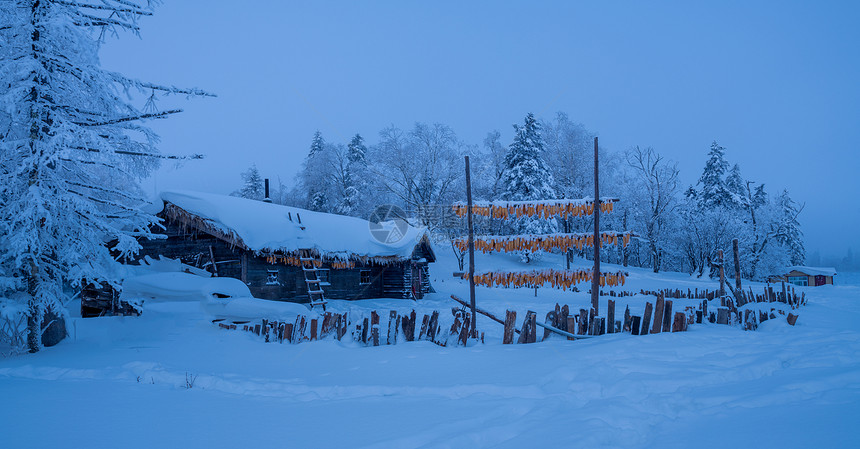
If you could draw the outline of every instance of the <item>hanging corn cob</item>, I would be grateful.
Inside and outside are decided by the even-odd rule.
[[[531,251],[540,250],[549,252],[554,249],[564,251],[575,248],[579,250],[585,247],[593,247],[593,235],[585,233],[556,233],[552,234],[530,235],[515,235],[507,236],[497,235],[475,236],[475,249],[484,253],[493,252]],[[606,231],[601,234],[601,245],[621,245],[625,247],[629,244],[630,236],[637,236],[630,232],[624,232]],[[465,252],[468,248],[466,236],[453,239],[454,245],[460,250]]]
[[[584,199],[567,199],[536,201],[507,201],[477,202],[473,204],[472,209],[473,214],[486,217],[504,219],[518,218],[526,216],[546,219],[556,217],[565,218],[592,215],[594,210],[594,199],[582,198]],[[600,203],[601,213],[611,213],[618,198],[602,198]],[[458,217],[464,217],[467,213],[467,206],[462,203],[454,203],[453,210]]]
[[[553,288],[569,289],[574,285],[581,282],[591,282],[593,274],[592,270],[558,270],[547,269],[517,272],[491,272],[475,274],[474,278],[475,284],[490,287],[523,288],[535,288],[549,283]],[[624,286],[627,273],[620,271],[615,273],[607,272],[600,273],[599,281],[601,286]],[[468,274],[464,273],[461,278],[468,279]]]

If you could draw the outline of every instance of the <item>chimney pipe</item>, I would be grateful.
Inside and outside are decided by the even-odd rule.
[[[265,195],[263,201],[269,203],[273,202],[270,198],[269,189],[269,180],[267,177],[264,181],[264,189]]]

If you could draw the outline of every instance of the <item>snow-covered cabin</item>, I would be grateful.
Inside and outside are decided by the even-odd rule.
[[[786,275],[779,277],[778,280],[783,281],[800,286],[817,286],[833,284],[833,277],[837,274],[835,268],[829,267],[792,266]]]
[[[314,292],[321,287],[325,299],[358,299],[384,297],[418,299],[431,290],[427,264],[436,261],[427,231],[397,222],[394,238],[380,240],[378,229],[372,234],[370,221],[357,218],[317,212],[236,197],[188,191],[170,191],[161,193],[164,208],[158,215],[164,222],[166,239],[145,240],[139,256],[166,257],[225,276],[239,279],[246,283],[255,297],[276,300],[303,302],[315,301]],[[309,265],[316,268],[312,274],[307,274]]]

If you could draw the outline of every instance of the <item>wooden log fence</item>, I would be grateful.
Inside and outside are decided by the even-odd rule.
[[[717,296],[711,291],[692,291],[686,298],[681,290],[668,289],[644,294],[657,294],[656,303],[646,302],[643,315],[633,315],[628,305],[621,320],[615,321],[615,300],[608,300],[607,316],[595,316],[593,309],[580,309],[578,313],[571,313],[569,306],[556,304],[553,310],[549,311],[542,322],[538,321],[536,312],[528,310],[521,325],[517,330],[517,311],[506,310],[504,321],[486,310],[478,308],[476,312],[503,326],[502,344],[523,344],[536,343],[538,328],[543,329],[541,341],[550,338],[554,334],[569,340],[589,338],[609,333],[629,333],[633,335],[643,335],[665,332],[685,332],[690,325],[705,322],[738,326],[746,330],[756,330],[762,322],[782,316],[791,325],[796,325],[799,315],[772,306],[770,310],[740,309],[748,303],[786,303],[792,311],[807,303],[804,292],[799,295],[793,289],[783,284],[781,288],[765,287],[759,295],[751,287],[748,291],[734,290],[731,296]],[[402,342],[429,341],[440,346],[468,346],[470,331],[474,318],[467,302],[452,295],[453,299],[463,307],[450,309],[454,320],[449,328],[442,329],[439,310],[423,315],[418,326],[418,315],[415,310],[402,314],[394,310],[382,314],[374,310],[368,314],[327,312],[320,317],[297,316],[294,322],[262,319],[259,323],[215,321],[221,329],[250,331],[266,341],[291,344],[328,339],[350,340],[362,346],[394,345]],[[673,299],[703,299],[695,304],[680,304],[674,309]],[[484,333],[479,333],[479,341],[484,342]]]

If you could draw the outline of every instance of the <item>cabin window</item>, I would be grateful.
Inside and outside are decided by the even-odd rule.
[[[789,283],[799,286],[808,286],[808,277],[806,276],[789,276],[788,279]]]
[[[317,269],[317,277],[321,282],[321,284],[329,284],[330,278],[330,270],[328,269]]]
[[[275,269],[271,269],[267,270],[267,276],[265,285],[280,285],[279,278],[279,270]]]
[[[360,284],[364,285],[365,284],[370,284],[371,282],[371,274],[370,270],[360,270]]]

